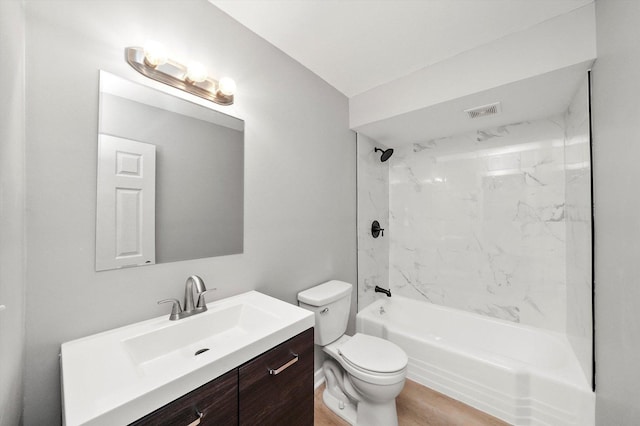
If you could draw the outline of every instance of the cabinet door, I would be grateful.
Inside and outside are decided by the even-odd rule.
[[[135,426],[180,426],[199,425],[203,426],[238,425],[237,389],[238,377],[238,370],[234,369],[220,377],[181,397],[131,424]]]
[[[313,426],[313,392],[314,342],[313,327],[250,361],[239,368],[239,409],[240,425],[252,426],[259,425],[278,425]]]

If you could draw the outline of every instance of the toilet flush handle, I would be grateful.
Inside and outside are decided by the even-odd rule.
[[[320,315],[321,314],[323,315],[328,313],[329,312],[329,308],[327,307],[323,309],[320,311]]]

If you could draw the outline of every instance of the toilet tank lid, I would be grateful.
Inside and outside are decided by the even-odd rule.
[[[303,303],[313,306],[322,306],[331,303],[344,297],[351,294],[352,289],[352,285],[343,281],[331,280],[298,293],[298,300]]]

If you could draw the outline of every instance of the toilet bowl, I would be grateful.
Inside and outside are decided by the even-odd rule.
[[[395,399],[404,386],[408,360],[406,353],[395,344],[380,338],[359,333],[349,336],[344,334],[350,309],[351,284],[333,280],[304,291],[298,294],[299,306],[315,312],[316,319],[315,332],[315,341],[329,357],[323,364],[326,386],[323,396],[323,401],[330,409],[352,425],[383,426],[397,426],[397,417]]]
[[[397,345],[377,337],[357,333],[352,337],[345,335],[323,348],[324,352],[331,356],[331,361],[325,361],[323,368],[326,377],[336,372],[327,368],[327,362],[337,362],[343,370],[341,380],[337,377],[338,386],[326,387],[323,399],[331,409],[351,424],[362,425],[397,425],[397,417],[395,399],[404,387],[407,367],[407,355]],[[348,410],[348,403],[355,405],[354,410]],[[327,398],[329,393],[334,398]]]

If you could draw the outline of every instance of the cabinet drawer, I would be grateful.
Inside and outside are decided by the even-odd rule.
[[[239,368],[239,415],[240,425],[280,425],[313,426],[313,378],[314,356],[314,335],[313,328],[311,328],[250,361]]]
[[[234,369],[220,377],[181,397],[131,424],[135,426],[187,426],[193,424],[199,417],[198,413],[202,413],[199,424],[203,426],[238,425],[238,403],[237,396],[238,370]]]

